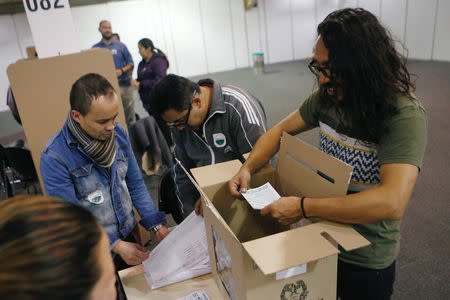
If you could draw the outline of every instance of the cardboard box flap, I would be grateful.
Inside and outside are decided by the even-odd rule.
[[[278,178],[277,183],[282,192],[286,195],[291,195],[317,197],[345,195],[347,191],[353,167],[338,160],[284,132],[282,138],[277,165],[277,170]]]
[[[327,221],[323,221],[302,227],[243,243],[243,247],[265,275],[271,274],[283,270],[306,263],[311,262],[338,253],[337,244],[341,245],[347,251],[367,246],[371,243],[363,237],[349,225],[331,222]]]
[[[370,242],[366,239],[350,226],[344,224],[327,221],[324,221],[314,224],[319,228],[321,232],[325,232],[335,241],[342,247],[347,251],[351,251],[352,250],[370,245]]]
[[[212,165],[202,166],[204,167],[193,168],[190,170],[200,187],[203,187],[218,183],[223,182],[229,181],[238,172],[242,165],[242,163],[238,160],[229,161]]]
[[[323,258],[332,255],[339,253],[338,249],[331,244],[327,239],[320,234],[320,230],[314,224],[283,232],[247,242],[243,243],[243,247],[265,275],[271,274],[283,270]]]

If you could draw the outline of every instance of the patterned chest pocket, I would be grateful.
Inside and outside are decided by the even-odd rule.
[[[93,168],[93,164],[87,164],[71,171],[73,181],[77,197],[81,206],[89,210],[100,222],[105,227],[111,222],[115,220],[114,212],[112,208],[109,186],[103,182],[107,180],[99,171]]]

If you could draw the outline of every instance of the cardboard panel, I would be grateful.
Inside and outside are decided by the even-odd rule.
[[[216,283],[225,300],[230,298],[221,280],[218,275],[217,264],[217,260],[214,245],[213,228],[221,239],[224,242],[231,257],[232,272],[234,279],[233,291],[244,291],[244,281],[242,277],[245,274],[243,270],[243,250],[239,242],[228,228],[229,227],[216,217],[210,206],[203,205],[203,209],[208,245],[208,249],[210,260],[211,269]],[[239,297],[236,299],[244,299]]]
[[[318,232],[322,233],[324,232],[331,236],[331,238],[335,241],[347,251],[351,251],[352,250],[370,245],[370,242],[361,235],[357,234],[355,230],[351,227],[344,224],[326,221],[314,224],[314,227],[317,228]]]
[[[239,170],[242,165],[239,160],[234,160],[226,162],[219,163],[212,165],[203,166],[203,167],[194,168],[190,170],[200,187],[204,187],[213,184],[218,183],[222,183],[230,180]]]
[[[336,299],[337,255],[333,255],[320,260],[308,263],[306,273],[281,280],[275,280],[275,274],[268,275],[264,275],[261,271],[248,269],[246,273],[250,275],[246,279],[247,292],[246,299],[310,299],[314,300],[318,299],[329,300]],[[300,297],[302,294],[306,296],[305,298]],[[282,294],[285,298],[281,298]],[[302,250],[298,249],[299,253]]]
[[[71,86],[78,78],[88,73],[99,73],[109,80],[115,90],[119,91],[114,65],[111,52],[106,49],[93,49],[84,52],[45,59],[21,60],[9,66],[7,71],[24,129],[27,140],[43,191],[43,185],[40,173],[40,159],[41,151],[48,141],[63,125],[68,115],[70,106],[69,97]],[[122,104],[119,107],[119,115],[116,121],[126,128]],[[117,93],[121,103],[120,92]]]
[[[270,274],[325,257],[339,253],[338,249],[336,248],[322,236],[313,223],[312,225],[307,226],[276,234],[259,239],[243,243],[245,249],[265,275]]]
[[[266,236],[278,232],[280,228],[276,222],[260,215],[260,210],[253,210],[246,201],[234,198],[230,193],[228,189],[228,185],[223,183],[204,188],[204,191],[208,196],[212,203],[231,231],[241,243]]]
[[[277,189],[285,195],[291,195],[317,197],[326,196],[334,196],[346,194],[349,180],[351,175],[352,167],[295,138],[286,133],[283,133],[277,166]],[[331,182],[328,179],[335,182]]]

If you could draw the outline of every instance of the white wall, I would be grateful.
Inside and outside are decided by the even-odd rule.
[[[312,47],[316,36],[315,29],[327,14],[334,10],[345,7],[362,7],[369,10],[380,18],[381,22],[388,27],[399,42],[397,46],[400,51],[402,42],[409,50],[409,58],[428,60],[432,59],[450,61],[450,40],[447,35],[450,24],[450,1],[444,0],[259,0],[257,8],[245,12],[242,0],[134,0],[71,8],[80,47],[85,50],[101,39],[97,30],[99,21],[103,19],[110,20],[114,31],[119,33],[123,42],[128,46],[136,65],[140,62],[137,46],[138,40],[144,37],[150,37],[156,46],[166,53],[170,61],[170,72],[188,76],[210,73],[251,66],[253,52],[261,52],[265,53],[265,63],[272,63],[306,58],[312,56]],[[6,110],[5,97],[8,84],[6,73],[7,66],[19,59],[26,57],[26,47],[33,44],[31,33],[25,14],[0,15],[0,110]]]

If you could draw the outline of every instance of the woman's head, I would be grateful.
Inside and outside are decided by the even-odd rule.
[[[148,61],[151,57],[152,55],[156,53],[157,55],[161,56],[165,59],[167,63],[167,67],[169,67],[169,62],[166,55],[159,49],[155,47],[151,39],[147,38],[142,38],[138,43],[139,53],[144,60]]]
[[[109,250],[109,244],[107,236],[95,219],[88,211],[61,199],[41,196],[19,196],[0,202],[0,299],[78,299],[82,300],[99,299],[115,299],[115,274]]]
[[[138,43],[139,53],[144,60],[146,60],[151,57],[151,56],[153,53],[154,46],[152,41],[151,40],[147,38],[142,38]]]

